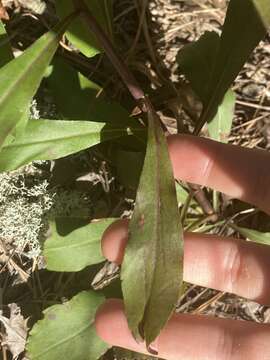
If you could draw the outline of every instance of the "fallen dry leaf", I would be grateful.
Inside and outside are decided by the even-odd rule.
[[[10,318],[7,318],[1,315],[0,316],[0,321],[3,325],[5,329],[5,333],[3,336],[3,345],[6,345],[12,355],[14,360],[25,350],[25,346],[26,342],[28,328],[27,327],[27,320],[21,314],[20,308],[17,304],[13,303],[9,304],[10,312]]]

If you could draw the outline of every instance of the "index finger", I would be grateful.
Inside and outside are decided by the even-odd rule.
[[[175,178],[208,187],[255,205],[270,214],[270,154],[265,151],[257,149],[252,149],[221,143],[204,138],[187,135],[173,135],[168,138],[169,151],[172,163]]]

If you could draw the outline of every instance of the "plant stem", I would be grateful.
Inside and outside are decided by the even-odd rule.
[[[106,34],[96,20],[88,8],[85,4],[83,0],[73,0],[75,8],[79,10],[85,21],[95,35],[99,43],[100,43],[111,62],[117,71],[131,94],[135,100],[138,103],[146,97],[143,91],[140,87],[135,78],[126,65],[117,54]]]
[[[215,190],[213,190],[213,208],[215,213],[218,213],[219,211],[219,192],[218,192]]]
[[[146,97],[144,92],[141,88],[133,75],[127,66],[117,54],[117,53],[108,37],[96,20],[83,0],[73,0],[74,6],[80,12],[84,19],[87,25],[90,29],[95,35],[98,41],[103,48],[106,54],[122,79],[124,83],[142,111],[149,114],[152,113],[156,113],[149,99]],[[203,191],[200,189],[195,193],[200,193],[196,196],[198,201],[202,206],[206,213],[206,214],[213,213],[213,209],[209,208],[209,203],[204,195]],[[160,119],[161,126],[166,133],[167,129]]]
[[[211,204],[208,200],[202,188],[198,185],[188,183],[188,185],[190,189],[193,193],[195,198],[202,208],[205,214],[211,217],[212,215],[212,220],[213,222],[217,221],[217,215]]]

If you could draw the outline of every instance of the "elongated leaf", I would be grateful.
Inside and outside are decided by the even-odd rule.
[[[5,65],[9,62],[14,59],[14,58],[11,46],[9,40],[9,38],[5,30],[5,28],[2,22],[0,20],[0,68]],[[29,117],[30,109],[27,109],[26,113],[24,115],[21,120],[17,123],[16,128],[13,132],[13,134],[9,134],[5,140],[4,143],[6,145],[14,140],[14,137],[23,132],[26,125]]]
[[[270,245],[270,233],[268,232],[262,232],[255,230],[247,228],[241,227],[234,225],[233,224],[233,228],[238,231],[241,235],[245,237],[249,240],[253,242],[259,243],[261,244]]]
[[[6,64],[13,59],[13,55],[10,43],[9,44],[9,39],[4,26],[1,20],[0,21],[0,68]]]
[[[30,120],[24,133],[16,138],[13,142],[3,147],[0,153],[0,171],[6,171],[15,169],[34,160],[51,160],[63,157],[98,144],[100,142],[127,135],[131,133],[131,129],[127,129],[119,127],[115,127],[103,123],[99,123],[82,121],[73,121],[51,120],[37,119],[39,120]]]
[[[55,305],[50,307],[44,311],[44,318],[36,323],[30,333],[27,345],[27,357],[31,360],[57,360],[61,359],[78,360],[97,360],[110,346],[106,344],[97,336],[94,325],[95,315],[98,308],[104,301],[104,297],[100,294],[95,293],[91,291],[84,291],[73,297],[71,300],[60,305]]]
[[[181,230],[173,175],[165,138],[156,114],[152,111],[149,117],[148,144],[143,168],[137,193],[135,209],[129,227],[130,238],[128,242],[121,273],[122,285],[128,322],[131,330],[136,339],[143,337],[148,345],[155,339],[171,315],[179,296],[182,280],[182,245]]]
[[[208,124],[208,128],[209,134],[212,139],[226,143],[231,130],[234,113],[235,104],[236,98],[235,94],[232,90],[228,90],[224,97],[222,103],[219,107],[216,115]]]
[[[104,231],[115,219],[108,219],[90,223],[75,229],[67,234],[62,234],[57,227],[67,227],[77,223],[79,219],[65,218],[61,218],[50,223],[50,237],[46,240],[43,253],[45,257],[48,269],[52,271],[73,272],[79,271],[90,265],[105,261],[101,251],[101,238]]]
[[[270,4],[269,0],[253,0],[253,2],[258,12],[266,27],[270,27]]]
[[[99,53],[101,49],[100,48],[94,35],[90,32],[88,27],[84,23],[81,18],[80,18],[73,22],[66,33],[68,40],[79,49],[84,55],[88,57],[92,57]],[[85,0],[85,4],[89,7],[89,9],[106,32],[110,37],[111,33],[111,29],[112,25],[111,14],[112,0]],[[57,14],[62,18],[74,11],[73,0],[57,0],[55,5],[56,5]]]
[[[37,90],[46,69],[57,48],[58,44],[59,38],[70,22],[71,18],[69,18],[58,25],[54,30],[47,33],[38,40],[20,56],[7,64],[0,70],[0,87],[1,91],[0,98],[0,148],[1,148],[6,138],[16,125],[20,122],[27,112],[32,98]]]
[[[218,107],[227,91],[236,77],[253,50],[257,45],[266,35],[266,29],[252,1],[253,0],[231,0],[229,4],[217,54],[217,55],[209,87],[209,91],[202,114],[194,132],[198,133],[204,123],[209,122],[216,114]]]
[[[10,45],[8,36],[6,32],[5,27],[1,20],[0,21],[0,68],[7,64],[7,63],[13,59],[13,55],[11,46]],[[14,139],[14,135],[10,134],[5,138],[4,144],[7,144],[13,141]]]

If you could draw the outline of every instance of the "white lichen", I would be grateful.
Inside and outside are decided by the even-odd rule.
[[[50,187],[49,177],[52,174],[40,169],[45,167],[46,162],[40,161],[13,172],[0,174],[0,238],[12,245],[16,253],[23,254],[29,258],[34,258],[40,255],[43,243],[47,234],[49,219],[57,217],[91,217],[93,208],[91,204],[90,197],[86,194],[77,190],[70,189],[66,189],[59,187]]]
[[[51,208],[53,203],[53,193],[48,191],[48,181],[40,177],[39,171],[30,165],[23,170],[10,173],[4,173],[0,174],[0,237],[7,243],[13,244],[14,248],[17,253],[22,253],[31,258],[39,255],[41,250],[41,238],[43,238],[46,230],[46,223],[44,219],[46,215]]]
[[[91,217],[92,213],[92,208],[90,199],[88,195],[80,191],[67,188],[57,187],[50,186],[51,170],[51,162],[41,161],[37,161],[15,171],[7,173],[0,173],[0,237],[5,243],[10,244],[16,253],[25,255],[29,258],[35,258],[40,255],[44,240],[46,239],[48,227],[49,219],[59,216],[76,216]],[[40,91],[41,99],[33,99],[30,108],[30,119],[49,118],[58,118],[55,104],[52,101],[50,96],[43,87]]]

